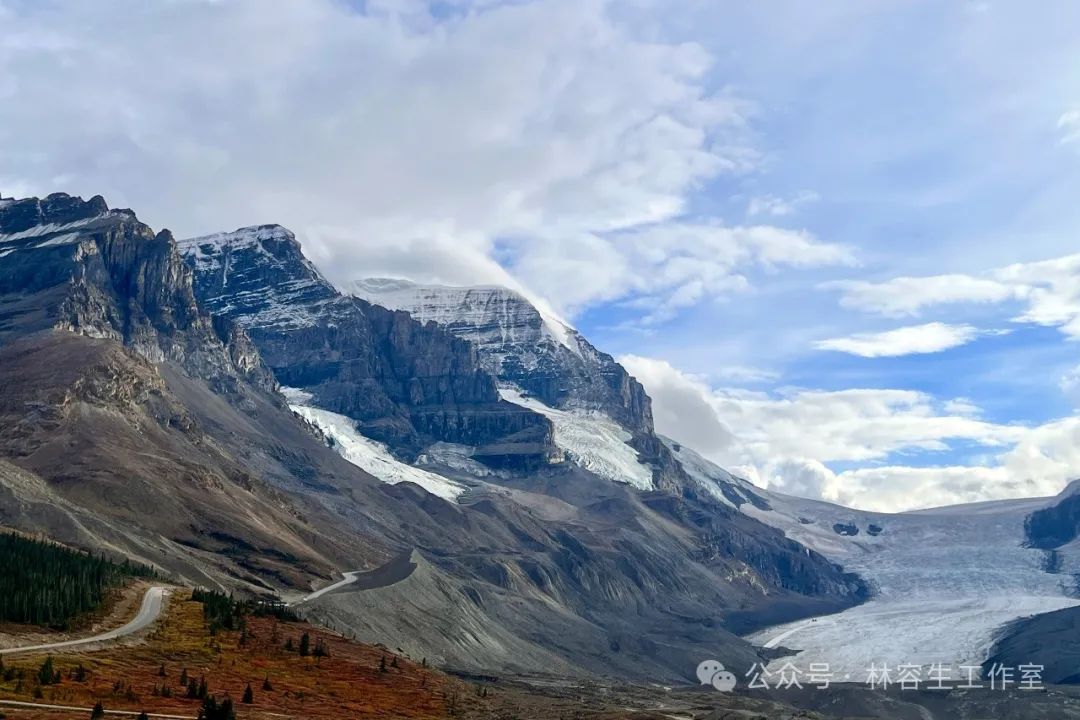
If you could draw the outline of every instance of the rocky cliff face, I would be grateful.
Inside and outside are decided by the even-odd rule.
[[[608,354],[598,350],[574,329],[555,316],[537,307],[521,294],[503,287],[424,286],[397,279],[368,279],[355,282],[347,289],[354,295],[386,307],[403,310],[423,322],[433,322],[476,346],[482,366],[502,382],[553,408],[582,412],[599,412],[611,418],[629,432],[628,444],[638,453],[638,461],[652,469],[653,487],[679,492],[693,487],[669,450],[655,435],[650,400],[642,385]]]
[[[190,272],[178,255],[170,232],[155,233],[128,210],[111,210],[99,195],[87,201],[64,194],[54,194],[43,199],[5,200],[0,205],[0,343],[46,330],[61,329],[88,336],[116,340],[154,362],[175,362],[193,374],[225,385],[241,377],[266,385],[273,382],[246,339],[226,322],[215,325],[198,311],[192,289]]]
[[[280,383],[310,393],[316,406],[353,418],[364,435],[386,443],[401,456],[411,459],[433,442],[443,441],[476,447],[476,457],[490,463],[520,469],[539,468],[555,458],[550,423],[540,415],[500,399],[493,377],[481,367],[474,347],[433,325],[420,323],[408,315],[340,294],[306,259],[292,233],[280,226],[270,225],[180,241],[180,250],[194,271],[196,296],[210,314],[228,319],[243,327]]]
[[[519,293],[503,287],[461,287],[416,285],[404,280],[370,279],[355,282],[347,289],[354,295],[386,307],[406,311],[422,322],[435,322],[456,336],[469,341],[477,348],[483,367],[502,381],[511,383],[553,408],[595,410],[603,412],[631,431],[652,433],[651,402],[643,387],[609,355],[596,349],[578,332],[553,315],[540,309]]]
[[[1072,542],[1080,535],[1080,482],[1075,481],[1044,507],[1031,513],[1025,520],[1025,534],[1029,546],[1046,550],[1052,550]]]

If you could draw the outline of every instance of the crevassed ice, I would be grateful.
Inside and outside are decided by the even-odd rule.
[[[595,411],[554,409],[535,399],[524,397],[518,389],[502,385],[499,391],[503,399],[543,414],[553,422],[555,443],[583,468],[609,480],[628,484],[642,490],[654,490],[651,468],[641,463],[637,451],[626,443],[632,435],[606,415]]]
[[[1071,595],[1072,576],[1044,573],[1042,552],[1024,546],[1024,518],[1045,500],[1015,500],[895,514],[865,512],[823,502],[757,489],[773,508],[765,511],[746,503],[740,507],[744,513],[783,531],[787,536],[819,552],[871,582],[878,593],[866,603],[834,615],[794,622],[756,632],[748,639],[765,647],[784,647],[797,651],[797,655],[774,660],[768,667],[774,674],[789,662],[805,672],[811,663],[827,663],[835,682],[865,682],[869,666],[913,664],[927,670],[932,664],[943,664],[957,681],[966,680],[962,666],[982,664],[1000,628],[1015,619],[1079,604]],[[704,464],[690,473],[700,480],[724,472],[702,458]],[[837,523],[859,531],[851,536],[836,532]],[[1039,664],[1041,659],[1032,656],[1030,663]]]
[[[282,388],[292,410],[317,427],[333,441],[335,449],[347,460],[387,484],[396,484],[402,482],[412,482],[432,494],[454,502],[466,490],[464,486],[434,473],[411,466],[394,458],[385,445],[365,437],[356,430],[352,419],[342,415],[303,404],[311,399],[310,394],[294,388]]]

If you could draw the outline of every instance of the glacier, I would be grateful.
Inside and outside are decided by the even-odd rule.
[[[310,400],[310,394],[295,388],[281,388],[291,409],[322,432],[333,443],[333,447],[347,460],[387,484],[406,482],[414,483],[433,495],[455,502],[467,490],[465,486],[435,473],[412,466],[395,459],[385,445],[363,436],[356,430],[354,422],[346,416],[317,408],[303,403]]]
[[[638,452],[627,443],[632,439],[631,434],[607,415],[596,411],[575,409],[565,410],[552,408],[534,398],[525,397],[519,389],[502,384],[498,390],[503,399],[543,414],[553,422],[555,446],[569,455],[572,460],[581,467],[599,476],[614,482],[626,483],[640,490],[654,490],[652,469],[640,462]]]
[[[1044,498],[998,501],[894,514],[860,511],[825,502],[793,497],[754,486],[683,447],[678,455],[692,478],[713,495],[721,483],[729,483],[764,500],[770,509],[749,502],[739,505],[742,512],[784,532],[788,537],[820,553],[872,583],[876,594],[865,603],[836,614],[770,627],[747,636],[757,645],[794,650],[797,656],[774,659],[766,668],[776,674],[788,661],[805,672],[811,663],[827,663],[835,681],[865,682],[870,666],[914,664],[925,671],[937,663],[949,669],[954,682],[967,680],[966,666],[982,665],[1000,629],[1013,620],[1080,604],[1074,596],[1072,576],[1045,572],[1045,552],[1025,546],[1024,518],[1048,502]],[[1040,665],[1038,656],[1029,661]]]

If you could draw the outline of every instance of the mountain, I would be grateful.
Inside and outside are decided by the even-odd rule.
[[[353,295],[390,308],[406,311],[421,322],[432,322],[476,347],[481,365],[497,379],[506,397],[549,415],[578,422],[588,435],[611,435],[612,429],[588,421],[599,415],[609,418],[629,435],[624,439],[638,454],[632,462],[644,466],[640,471],[623,461],[611,477],[643,487],[682,491],[693,487],[654,431],[651,402],[642,385],[608,354],[598,350],[576,330],[549,311],[543,309],[518,292],[498,286],[464,287],[414,284],[405,280],[373,278],[353,282],[345,289]]]
[[[650,402],[643,390],[611,357],[596,350],[579,334],[507,291],[486,291],[483,309],[448,323],[446,314],[394,311],[336,291],[303,255],[294,235],[280,226],[266,225],[180,241],[201,306],[242,326],[282,384],[293,410],[317,427],[342,455],[390,483],[413,482],[463,508],[495,517],[512,512],[515,542],[486,547],[480,558],[444,550],[401,583],[377,592],[427,618],[440,607],[461,625],[475,626],[478,611],[487,617],[484,633],[500,648],[515,644],[494,630],[528,621],[530,628],[549,627],[551,602],[590,622],[572,632],[575,658],[590,655],[595,643],[612,644],[611,633],[624,638],[627,602],[651,625],[671,635],[673,617],[723,616],[718,625],[746,629],[765,618],[788,617],[859,601],[867,591],[858,580],[717,499],[690,478],[652,430]],[[440,431],[390,435],[368,405],[354,405],[346,400],[374,392],[431,371],[430,347],[458,348],[459,365],[439,365],[434,373],[445,387],[455,372],[483,380],[484,395],[458,397],[453,411],[471,411],[475,406],[460,400],[499,401],[489,412],[526,411],[544,420],[565,461],[507,464],[484,457],[468,422],[443,426]],[[363,599],[345,589],[320,598],[314,608],[337,623],[378,635],[388,627],[354,605]],[[395,417],[429,411],[426,394],[402,404],[398,393],[387,394],[397,403],[378,406]],[[395,347],[391,336],[377,334],[388,316],[426,341]],[[565,614],[551,634],[533,629],[542,647],[566,646]],[[431,654],[461,658],[458,637],[426,646]],[[370,371],[389,346],[397,355],[392,376]],[[637,651],[620,658],[604,655],[611,667],[656,653],[637,641]],[[502,663],[542,657],[521,647],[500,657]],[[667,468],[633,446],[654,443]],[[675,489],[653,481],[666,472],[679,479]],[[692,621],[694,642],[705,636],[698,621]],[[461,590],[472,604],[463,606],[453,600]],[[733,604],[762,612],[731,611]],[[469,584],[450,591],[464,577]]]
[[[434,322],[456,336],[469,341],[477,349],[482,366],[501,381],[512,384],[552,408],[603,411],[630,431],[651,433],[653,429],[651,402],[642,386],[609,355],[598,351],[577,331],[549,312],[540,309],[520,293],[498,286],[464,287],[417,285],[407,281],[375,278],[357,281],[348,286],[349,293],[386,307],[405,311],[421,322]]]
[[[445,441],[472,446],[472,457],[495,466],[529,470],[555,460],[551,424],[543,416],[502,400],[492,377],[480,367],[475,349],[469,344],[410,317],[339,293],[302,254],[293,234],[280,226],[267,225],[181,241],[179,247],[194,271],[196,293],[208,313],[240,325],[258,347],[262,357],[282,385],[310,393],[318,407],[353,418],[364,435],[385,443],[403,458],[412,460],[432,442]]]
[[[351,551],[344,537],[315,532],[304,518],[315,506],[284,501],[274,484],[296,478],[271,446],[252,441],[260,432],[252,426],[288,409],[272,390],[274,382],[250,342],[237,330],[200,312],[192,291],[190,275],[167,231],[155,233],[127,210],[110,210],[99,196],[86,201],[58,193],[47,198],[0,202],[0,415],[0,451],[5,459],[3,493],[16,502],[6,507],[7,520],[24,529],[44,531],[61,539],[115,550],[170,569],[193,581],[218,583],[223,576],[258,590],[269,590],[268,577],[290,585],[364,555]]]
[[[168,230],[156,234],[129,210],[110,210],[100,195],[85,201],[59,193],[40,199],[0,201],[0,260],[0,342],[47,329],[64,329],[83,336],[114,339],[154,362],[171,361],[218,383],[241,377],[265,386],[271,379],[249,346],[226,325],[214,323],[197,309],[187,270],[177,255],[174,240]]]
[[[650,483],[611,482],[640,464],[629,430],[598,409],[550,406],[490,375],[475,347],[436,325],[335,292],[303,256],[292,234],[271,225],[178,244],[167,231],[154,232],[129,211],[110,210],[103,200],[56,195],[0,204],[0,523],[155,565],[182,582],[298,600],[346,571],[386,567],[369,581],[339,587],[301,605],[309,616],[442,665],[478,672],[602,675],[655,680],[688,678],[704,654],[745,669],[762,655],[736,634],[771,622],[836,610],[864,600],[868,589],[857,577],[707,492],[673,492]]]

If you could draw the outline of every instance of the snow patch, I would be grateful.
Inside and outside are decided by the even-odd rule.
[[[693,481],[710,496],[732,507],[737,507],[728,494],[734,494],[740,497],[746,502],[750,502],[749,494],[760,495],[760,490],[747,481],[731,474],[684,445],[673,442],[666,438],[660,438],[673,452],[682,467]]]
[[[266,246],[267,241],[295,243],[295,236],[286,228],[276,225],[244,227],[235,231],[177,240],[178,252],[193,265],[197,273],[220,273],[221,288],[229,288],[230,292],[206,301],[210,313],[228,315],[241,306],[237,322],[246,329],[257,327],[283,327],[294,328],[309,327],[317,323],[317,315],[313,308],[331,298],[310,299],[309,294],[319,295],[319,290],[331,288],[316,268],[297,251],[298,258],[305,268],[305,277],[279,282],[274,287],[260,286],[249,289],[233,289],[232,285],[239,285],[245,278],[232,282],[237,269],[250,261],[262,267],[287,267],[292,260],[276,257]],[[241,261],[234,256],[241,252]]]
[[[295,240],[294,235],[287,229],[279,225],[262,225],[240,228],[234,231],[214,233],[209,235],[180,239],[175,242],[182,254],[198,257],[204,257],[219,253],[226,247],[236,249],[247,248],[262,249],[262,243],[268,240]]]
[[[320,429],[333,443],[333,447],[347,460],[385,483],[393,485],[402,482],[414,483],[433,495],[455,502],[466,489],[463,485],[431,472],[414,467],[395,459],[385,445],[362,436],[356,429],[352,420],[346,416],[298,403],[310,400],[311,396],[303,391],[292,388],[282,388],[283,392],[293,411]]]
[[[504,400],[525,407],[548,417],[554,425],[554,438],[556,445],[581,467],[599,476],[615,482],[625,483],[641,490],[654,490],[651,469],[639,461],[638,452],[626,443],[632,438],[631,434],[606,415],[595,411],[554,409],[535,399],[523,396],[519,389],[501,385],[500,394]]]

